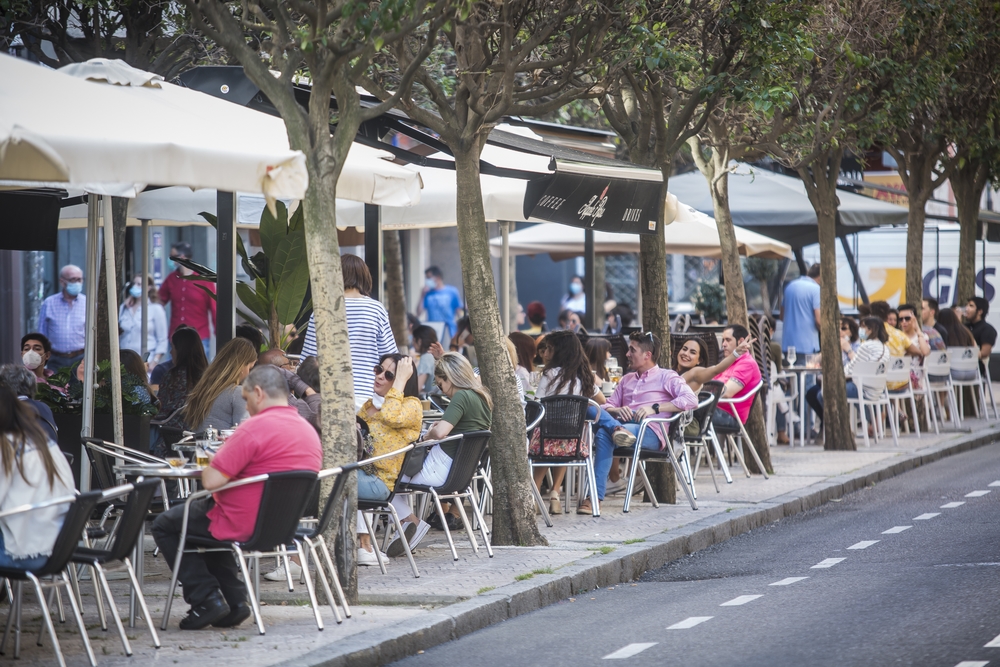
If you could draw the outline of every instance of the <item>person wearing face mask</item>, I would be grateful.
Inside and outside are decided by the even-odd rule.
[[[185,277],[196,274],[192,270],[176,264],[175,259],[189,260],[193,254],[190,244],[184,242],[174,243],[171,249],[168,267],[176,267],[163,282],[159,291],[159,300],[165,306],[169,304],[171,308],[169,330],[171,336],[181,324],[187,324],[199,332],[207,357],[210,353],[210,335],[209,320],[211,319],[212,327],[216,327],[216,300],[206,293],[206,289],[214,294],[216,290],[215,282],[189,280]]]
[[[436,265],[426,268],[425,275],[425,285],[422,292],[422,297],[418,308],[417,315],[426,312],[427,322],[444,322],[448,330],[448,338],[454,337],[457,332],[457,311],[462,308],[461,296],[457,288],[444,283],[442,271]]]
[[[137,274],[129,285],[119,311],[120,347],[142,354],[142,276]],[[150,277],[149,281],[147,337],[148,369],[151,370],[156,367],[167,353],[169,343],[165,310],[159,303],[158,293]]]
[[[586,313],[586,296],[583,289],[583,279],[579,276],[573,276],[569,284],[568,293],[561,299],[561,308],[563,311],[568,310],[578,313]]]
[[[66,265],[59,272],[60,292],[45,299],[40,309],[37,331],[48,338],[51,343],[50,356],[46,363],[47,368],[55,372],[64,367],[71,366],[83,358],[85,340],[86,296],[82,294],[83,280],[82,270],[74,265]]]
[[[48,383],[48,378],[54,374],[52,370],[46,369],[46,364],[51,355],[51,344],[48,338],[41,333],[33,332],[22,337],[21,341],[22,363],[25,368],[32,372],[37,383]]]

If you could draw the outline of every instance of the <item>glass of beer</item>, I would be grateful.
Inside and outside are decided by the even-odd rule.
[[[209,442],[200,440],[196,442],[195,453],[195,459],[196,463],[199,468],[206,468],[209,464],[209,457],[208,450]]]

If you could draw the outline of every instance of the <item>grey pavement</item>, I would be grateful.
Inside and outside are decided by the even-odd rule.
[[[734,482],[717,495],[704,465],[697,481],[700,509],[693,512],[687,504],[652,506],[636,502],[629,514],[622,513],[622,497],[609,497],[598,519],[571,513],[555,516],[552,529],[539,522],[541,532],[549,541],[549,547],[494,547],[495,558],[489,559],[483,549],[475,555],[463,533],[455,537],[460,559],[453,562],[442,533],[432,531],[416,554],[420,578],[413,578],[405,559],[393,559],[385,576],[375,568],[359,569],[360,604],[354,607],[354,616],[337,626],[328,607],[324,615],[326,630],[317,632],[303,586],[290,595],[282,583],[263,583],[261,594],[267,603],[263,610],[267,634],[259,637],[251,623],[230,631],[181,632],[175,625],[187,608],[181,599],[174,602],[170,629],[162,635],[163,649],[153,650],[142,622],[129,631],[136,656],[126,659],[114,629],[104,634],[97,624],[90,584],[84,586],[84,611],[101,665],[124,665],[152,660],[174,664],[193,658],[222,665],[383,665],[511,617],[516,617],[590,590],[636,580],[645,572],[753,529],[799,513],[937,459],[1000,439],[1000,425],[987,420],[966,420],[963,432],[947,431],[940,435],[902,436],[899,448],[889,443],[853,452],[828,452],[816,447],[775,447],[770,451],[775,472],[768,481],[733,469]],[[169,575],[162,559],[152,557],[152,542],[147,542],[145,590],[157,621],[162,610]],[[70,664],[87,664],[78,638],[70,622],[58,628]],[[21,663],[52,665],[51,648],[23,640]],[[32,595],[27,595],[24,614],[26,638],[39,627],[40,615]],[[119,575],[111,584],[124,615],[127,587]]]

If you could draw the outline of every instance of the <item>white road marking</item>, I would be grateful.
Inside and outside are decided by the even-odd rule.
[[[983,647],[989,648],[1000,648],[1000,636],[997,636]]]
[[[603,657],[606,660],[624,659],[629,658],[653,646],[658,644],[654,642],[652,643],[632,643],[614,652]]]
[[[998,481],[991,482],[988,486],[992,487],[996,487],[1000,486],[1000,480],[996,480]]]
[[[704,622],[714,617],[709,616],[694,616],[686,619],[666,628],[668,630],[672,630],[689,629]]]
[[[850,550],[860,550],[865,549],[879,542],[879,540],[868,540],[859,542],[847,548]]]
[[[740,606],[745,604],[764,596],[757,594],[759,595],[743,595],[726,602],[719,605],[721,606]]]
[[[790,577],[770,584],[768,585],[773,586],[787,586],[800,581],[807,579],[809,577]]]
[[[819,569],[830,568],[839,563],[847,559],[845,558],[828,558],[815,565],[809,569]]]
[[[913,520],[928,520],[940,515],[940,513],[926,513],[921,515],[914,518]]]
[[[963,661],[959,663],[954,667],[985,667],[988,665],[988,661]]]
[[[950,509],[960,507],[966,503],[963,501],[954,501],[941,506],[941,509]]]
[[[897,534],[902,532],[908,529],[912,528],[912,526],[896,526],[883,532],[882,534]]]
[[[976,490],[965,495],[965,497],[971,498],[980,497],[984,496],[990,493],[990,490]]]

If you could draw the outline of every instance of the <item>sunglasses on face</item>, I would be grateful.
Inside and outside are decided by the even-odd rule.
[[[392,382],[395,380],[395,374],[391,371],[386,370],[381,364],[374,366],[374,373],[376,377],[380,375],[384,374],[387,381]]]
[[[913,319],[912,316],[899,316],[897,321],[904,322],[909,321]]]

